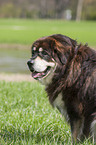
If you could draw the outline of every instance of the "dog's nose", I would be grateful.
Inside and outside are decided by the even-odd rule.
[[[27,63],[28,66],[30,71],[33,72],[34,70],[33,65],[34,61],[30,59]]]
[[[29,59],[31,60],[28,60],[27,64],[29,67],[30,68],[33,64],[33,60]]]

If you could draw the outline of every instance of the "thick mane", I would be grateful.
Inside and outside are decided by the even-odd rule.
[[[95,71],[96,73],[96,52],[85,45],[80,45],[78,50],[75,55],[75,53],[70,54],[69,57],[69,58],[71,57],[70,61],[68,60],[66,64],[67,65],[58,66],[58,67],[53,78],[52,83],[46,88],[47,94],[48,92],[49,99],[51,103],[52,105],[52,103],[56,97],[62,90],[67,92],[68,88],[71,90],[76,92],[76,90],[79,91],[78,89],[83,87],[83,85],[86,80],[91,74]],[[71,47],[71,49],[75,49],[73,48]],[[78,81],[79,79],[79,83]],[[86,91],[87,93],[87,90]]]
[[[36,79],[45,85],[47,94],[48,94],[49,100],[53,107],[57,107],[57,109],[62,113],[60,114],[64,115],[67,122],[70,122],[72,137],[74,141],[79,140],[83,141],[84,139],[92,136],[92,134],[96,144],[96,51],[88,47],[87,45],[77,44],[77,41],[70,38],[66,36],[60,34],[57,34],[53,35],[41,38],[34,42],[34,43],[32,47],[32,57],[27,63],[34,79]]]

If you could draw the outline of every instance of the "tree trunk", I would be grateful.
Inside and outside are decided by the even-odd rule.
[[[76,21],[80,21],[81,20],[82,10],[83,4],[83,0],[78,0],[77,8]]]

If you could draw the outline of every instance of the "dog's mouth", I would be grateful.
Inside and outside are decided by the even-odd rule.
[[[37,80],[41,78],[47,77],[50,72],[51,68],[49,65],[46,69],[47,70],[45,70],[42,72],[32,71],[32,77]]]

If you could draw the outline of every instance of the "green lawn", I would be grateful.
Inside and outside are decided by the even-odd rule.
[[[14,82],[7,82],[1,81],[0,84],[0,145],[6,145],[4,144],[11,145],[70,145],[71,143],[71,135],[69,126],[68,126],[59,112],[55,109],[53,109],[49,103],[48,99],[44,90],[44,86],[42,86],[39,84],[35,82],[20,82],[22,83]],[[83,143],[83,145],[84,145],[92,144],[88,142],[88,140]]]
[[[92,22],[93,21],[87,21],[77,22],[73,21],[55,20],[35,20],[17,19],[0,19],[0,43],[13,43],[26,44],[30,44],[35,40],[43,36],[45,36],[53,34],[60,33],[68,36],[74,39],[77,39],[79,43],[80,42],[85,43],[87,42],[90,46],[96,46],[96,21]]]
[[[44,90],[44,86],[41,86],[39,83],[35,82],[30,83],[28,82],[13,82],[7,82],[1,81],[0,84],[0,145],[6,145],[4,144],[11,145],[70,145],[71,143],[71,134],[70,129],[69,127],[60,113],[55,109],[53,109],[49,103],[48,98]],[[84,43],[89,42],[87,43],[91,46],[95,46],[96,48],[96,22],[69,22],[61,20],[41,20],[9,19],[0,19],[0,43],[19,44],[30,44],[37,39],[43,36],[59,33],[66,35],[74,39],[76,39],[80,42]],[[83,145],[92,145],[88,140],[83,143]]]

